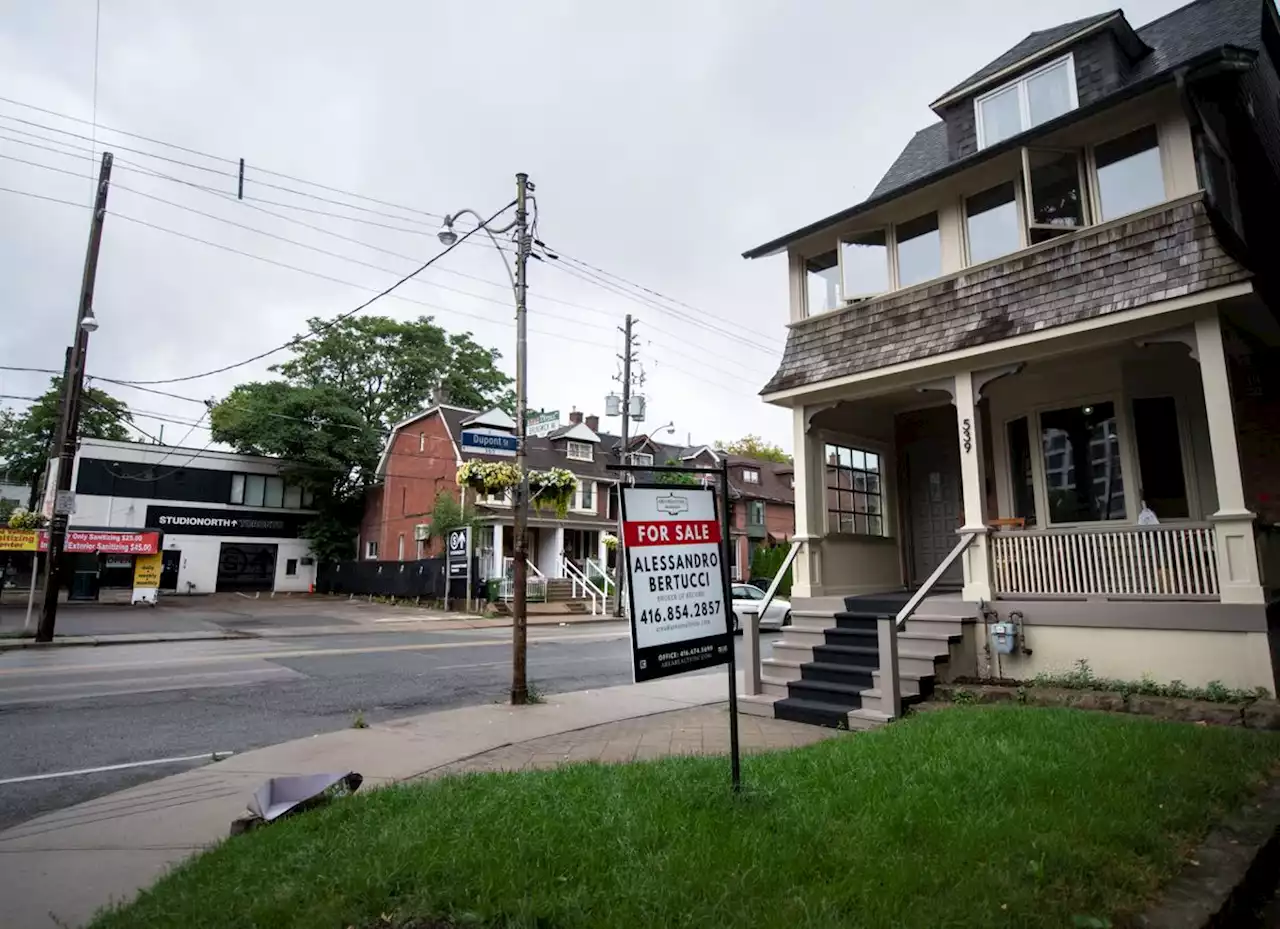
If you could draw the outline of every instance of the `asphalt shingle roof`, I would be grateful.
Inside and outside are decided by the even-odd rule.
[[[1113,10],[1092,17],[1088,17],[1030,33],[1016,45],[988,64],[939,96],[943,98],[976,83],[1057,43],[1114,15],[1117,11]]]
[[[1273,0],[1197,0],[1135,30],[1137,38],[1151,50],[1135,63],[1126,81],[1111,94],[1119,93],[1139,82],[1168,73],[1202,55],[1227,46],[1256,51],[1260,49],[1264,6]],[[954,162],[951,160],[945,125],[939,120],[915,134],[864,202],[748,251],[746,257],[758,257],[770,253],[829,224],[849,219],[889,195],[961,164],[980,161],[988,152],[981,151]],[[1109,12],[1036,32],[953,88],[950,94],[1113,14]]]
[[[1153,50],[1140,60],[1129,75],[1127,85],[1171,70],[1213,49],[1226,45],[1256,50],[1261,47],[1262,4],[1272,0],[1198,0],[1136,30],[1136,35]],[[874,199],[940,171],[950,165],[945,125],[938,122],[916,133],[867,199]],[[948,93],[972,83],[1111,14],[1088,20],[1081,20],[1032,34],[1008,52],[952,89]],[[1035,45],[1027,45],[1038,36],[1057,36]]]

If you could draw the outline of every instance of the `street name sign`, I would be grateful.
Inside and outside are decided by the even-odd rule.
[[[526,416],[526,435],[533,437],[545,437],[558,428],[560,423],[560,412],[556,411],[531,413]]]
[[[491,455],[509,457],[514,457],[517,452],[517,440],[516,436],[500,432],[475,429],[462,431],[460,444],[462,452],[466,453]]]
[[[713,490],[674,485],[640,485],[622,488],[623,534],[630,605],[634,679],[639,682],[724,664],[730,661],[732,645],[724,583],[722,533]]]

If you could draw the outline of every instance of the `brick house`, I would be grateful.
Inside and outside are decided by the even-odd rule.
[[[1277,688],[1267,611],[1280,580],[1280,548],[1273,540],[1280,480],[1280,363],[1274,205],[1280,196],[1280,19],[1269,0],[1199,0],[1136,29],[1119,10],[1037,31],[933,100],[934,122],[914,136],[865,201],[747,251],[747,259],[785,253],[791,286],[785,356],[761,395],[794,412],[796,559],[793,607],[807,614],[774,650],[756,710],[861,726],[893,714],[870,666],[826,689],[813,671],[815,650],[831,644],[834,613],[864,609],[873,618],[928,583],[929,595],[903,628],[898,671],[907,688],[921,689],[937,675],[982,672],[1023,679],[1086,659],[1101,676]],[[1019,646],[1007,655],[993,649],[984,624],[996,619],[1016,622]]]
[[[477,428],[514,434],[515,422],[502,410],[479,411],[439,404],[395,425],[377,468],[378,484],[369,492],[360,531],[359,556],[364,559],[404,560],[430,556],[441,551],[439,539],[424,539],[435,499],[443,489],[476,513],[480,523],[475,542],[482,578],[503,577],[514,549],[511,497],[478,496],[471,490],[462,495],[455,474],[464,460],[511,461],[500,456],[462,452],[459,442],[463,429]],[[570,422],[543,438],[527,438],[527,460],[531,470],[546,470],[556,466],[573,472],[579,482],[578,492],[564,519],[550,510],[531,509],[529,521],[528,550],[532,574],[558,580],[574,569],[585,570],[588,560],[603,565],[607,554],[601,535],[617,525],[609,503],[617,477],[605,469],[613,452],[598,432],[598,417],[570,413]]]
[[[731,513],[732,575],[735,580],[752,581],[751,565],[756,549],[787,543],[795,533],[794,488],[794,467],[790,464],[761,460],[729,454]]]

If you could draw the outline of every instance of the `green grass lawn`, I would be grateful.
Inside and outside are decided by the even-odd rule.
[[[1280,737],[1241,729],[1203,727],[1076,711],[1011,706],[962,708],[919,716],[878,731],[745,760],[745,794],[731,796],[725,759],[679,758],[621,766],[579,765],[546,772],[467,776],[372,792],[229,841],[174,871],[130,906],[101,916],[92,927],[237,927],[317,929],[394,925],[502,927],[753,927],[1071,927],[1079,917],[1120,919],[1141,909],[1221,814],[1237,807],[1280,758]]]

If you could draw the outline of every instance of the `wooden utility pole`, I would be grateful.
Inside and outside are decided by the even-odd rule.
[[[630,419],[632,343],[633,317],[627,313],[624,326],[624,352],[620,357],[622,363],[621,438],[620,464],[625,465],[629,464],[629,423]],[[618,540],[616,562],[615,606],[613,614],[620,618],[624,612],[623,594],[625,581],[625,545],[622,526],[621,496],[623,484],[629,477],[629,472],[619,472],[618,492],[619,496],[619,508],[616,535]]]
[[[72,478],[78,435],[79,404],[83,389],[89,334],[98,328],[92,307],[97,267],[106,209],[113,157],[111,152],[103,152],[85,262],[73,345],[63,385],[57,438],[56,491],[69,491],[72,487]],[[54,635],[60,583],[60,563],[64,548],[69,514],[58,510],[55,498],[55,509],[50,523],[43,605],[36,635],[36,642],[52,642]]]
[[[513,673],[510,699],[513,706],[528,703],[527,666],[527,529],[529,506],[529,483],[527,469],[527,338],[526,321],[527,265],[531,242],[528,230],[527,211],[528,176],[520,172],[516,176],[517,190],[516,213],[517,246],[515,282],[517,342],[516,369],[516,407],[515,412],[517,444],[516,464],[521,476],[515,490],[514,510],[513,619]]]

